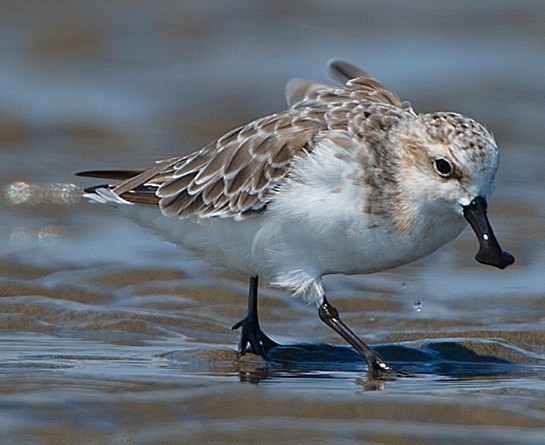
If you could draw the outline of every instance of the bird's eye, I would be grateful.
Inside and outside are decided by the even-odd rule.
[[[439,158],[434,161],[434,167],[437,173],[441,176],[447,178],[451,176],[454,171],[452,164],[446,159],[444,158]]]

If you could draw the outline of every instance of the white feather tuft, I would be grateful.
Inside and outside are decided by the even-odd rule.
[[[84,193],[83,197],[90,200],[91,202],[103,204],[116,204],[133,205],[132,203],[122,198],[114,192],[108,187],[101,187],[96,189],[91,193]]]

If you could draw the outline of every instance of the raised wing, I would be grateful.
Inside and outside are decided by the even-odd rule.
[[[385,87],[385,86],[358,67],[345,61],[339,60],[334,60],[329,63],[329,69],[331,77],[344,85],[349,89],[353,91],[351,97],[358,100],[384,104],[405,109],[410,108],[410,104],[400,100],[398,96]]]
[[[331,102],[339,100],[341,97],[347,100],[355,100],[363,102],[369,102],[388,105],[412,111],[410,103],[405,101],[401,101],[398,96],[362,69],[348,62],[340,60],[334,60],[329,63],[329,71],[330,77],[340,83],[344,88],[337,88],[325,85],[316,81],[301,79],[293,79],[288,82],[286,86],[286,99],[289,106],[305,101],[314,101]]]

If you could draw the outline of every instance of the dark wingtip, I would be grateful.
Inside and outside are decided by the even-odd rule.
[[[355,65],[343,60],[337,59],[333,59],[328,62],[329,74],[332,79],[336,80],[342,84],[346,84],[350,80],[360,77],[369,77],[368,73],[363,70]]]
[[[76,176],[83,177],[88,177],[108,179],[119,180],[125,180],[136,176],[145,170],[138,170],[100,170],[84,171],[75,173]]]

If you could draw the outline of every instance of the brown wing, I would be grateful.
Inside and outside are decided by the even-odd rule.
[[[140,172],[111,188],[113,192],[130,202],[152,204],[158,204],[165,215],[176,215],[183,218],[192,216],[244,218],[263,211],[270,201],[272,193],[288,171],[291,161],[299,154],[312,151],[320,132],[328,130],[353,131],[370,115],[365,110],[376,105],[397,108],[406,108],[407,104],[359,68],[345,62],[335,61],[330,64],[332,76],[344,83],[344,87],[330,87],[314,82],[297,82],[288,87],[288,100],[293,104],[289,110],[259,119],[245,126],[235,129],[198,151],[187,156],[161,161],[154,168]]]
[[[303,114],[287,112],[266,117],[230,132],[201,150],[180,160],[169,169],[162,172],[150,182],[159,185],[157,194],[161,208],[166,215],[177,215],[184,217],[195,215],[201,217],[219,216],[240,218],[263,211],[270,199],[270,193],[285,174],[292,159],[303,150],[311,151],[313,147],[313,137],[324,128],[323,109],[320,120]]]
[[[243,218],[264,210],[275,187],[284,176],[293,158],[302,151],[312,152],[315,136],[326,127],[325,118],[327,107],[315,104],[258,119],[245,126],[235,129],[198,151],[186,156],[159,161],[155,167],[144,171],[132,170],[82,172],[77,175],[124,180],[116,185],[106,185],[90,188],[85,191],[92,194],[101,189],[108,188],[123,199],[131,203],[159,205],[165,215],[176,215],[182,218],[196,216],[201,218],[213,216]]]

